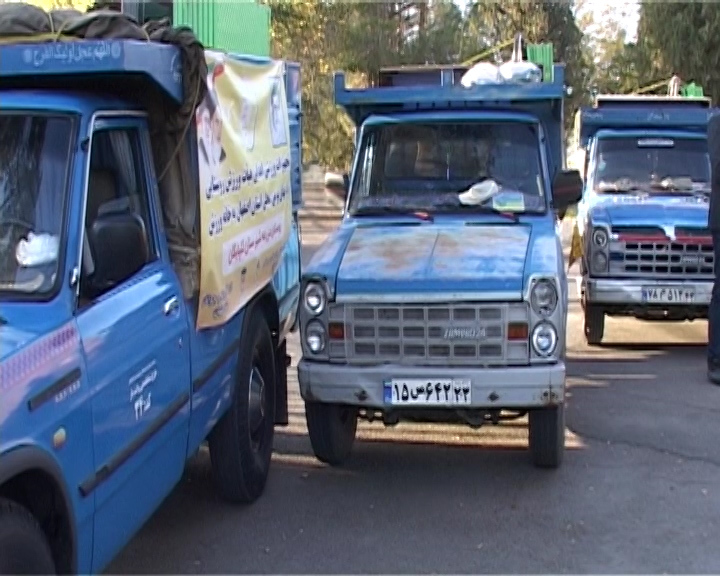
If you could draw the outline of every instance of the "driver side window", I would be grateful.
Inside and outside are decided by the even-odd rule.
[[[116,287],[129,280],[145,266],[158,258],[153,236],[146,172],[143,160],[140,131],[136,128],[115,128],[99,130],[93,133],[87,194],[79,307],[83,308]]]

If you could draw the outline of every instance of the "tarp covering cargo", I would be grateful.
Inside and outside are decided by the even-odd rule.
[[[75,40],[123,39],[164,43],[179,46],[182,56],[183,101],[180,105],[146,85],[109,79],[106,85],[110,93],[123,96],[138,103],[148,111],[155,165],[158,178],[164,223],[173,264],[181,280],[185,297],[191,297],[199,292],[200,241],[197,179],[192,164],[195,154],[189,147],[196,144],[186,137],[195,120],[195,109],[206,96],[208,71],[203,47],[189,28],[172,28],[167,21],[149,22],[143,26],[121,13],[105,10],[92,10],[87,13],[64,9],[47,12],[37,7],[20,3],[0,4],[0,44],[14,43],[65,42]],[[21,79],[13,84],[18,87],[43,85],[43,77]],[[13,87],[12,80],[2,79],[3,87]],[[93,87],[102,89],[103,84],[93,79]]]

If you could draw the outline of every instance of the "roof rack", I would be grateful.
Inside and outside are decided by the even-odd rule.
[[[172,45],[155,42],[131,40],[63,40],[57,42],[0,44],[0,85],[44,86],[54,82],[67,89],[67,78],[90,78],[100,76],[131,75],[144,77],[152,81],[166,94],[177,102],[181,102],[183,97],[181,59],[180,50]]]
[[[358,125],[371,114],[410,111],[462,109],[473,109],[493,107],[508,107],[513,105],[562,100],[566,93],[563,64],[554,64],[553,83],[504,83],[476,85],[468,88],[462,86],[459,81],[467,67],[452,65],[385,69],[381,77],[385,85],[369,88],[355,89],[347,87],[344,72],[334,73],[334,91],[336,104],[343,107]]]

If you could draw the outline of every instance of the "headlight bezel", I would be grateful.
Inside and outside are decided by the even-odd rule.
[[[328,303],[328,295],[323,284],[318,281],[314,280],[307,283],[303,291],[303,306],[306,312],[312,317],[317,317],[322,315],[326,310]],[[315,310],[310,304],[309,299],[312,291],[319,299],[319,304]]]
[[[594,273],[602,273],[607,272],[609,263],[608,255],[604,252],[596,252],[591,255],[591,268]]]
[[[327,327],[319,319],[315,318],[308,322],[303,331],[303,337],[305,345],[310,353],[315,356],[324,354],[326,352],[328,343]],[[311,344],[311,336],[316,336],[319,340],[321,345],[315,350]]]
[[[558,349],[559,337],[557,329],[551,322],[543,321],[534,326],[530,337],[531,344],[534,354],[544,359],[552,357]],[[550,334],[550,338],[552,345],[545,351],[541,350],[538,344],[541,331],[546,331]]]
[[[588,271],[592,274],[603,275],[609,273],[610,259],[609,249],[610,250],[611,235],[607,226],[602,224],[593,224],[591,228],[589,253],[586,256],[586,264]]]
[[[547,278],[539,278],[534,282],[529,295],[530,306],[534,314],[541,318],[550,318],[557,310],[560,303],[560,293],[557,285],[554,280]],[[544,307],[539,305],[537,301],[538,299],[536,291],[544,287],[547,287],[551,290],[553,305]]]
[[[593,249],[606,250],[610,239],[608,231],[604,227],[598,226],[593,226],[591,234],[591,242]]]

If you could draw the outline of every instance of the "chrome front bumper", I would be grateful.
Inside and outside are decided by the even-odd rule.
[[[598,279],[583,277],[581,285],[587,303],[594,304],[621,305],[630,305],[645,306],[658,304],[646,302],[643,298],[643,288],[651,287],[658,288],[695,288],[695,299],[691,302],[686,301],[666,302],[661,306],[698,306],[709,305],[712,293],[713,281],[699,281],[695,282],[673,281],[614,279]]]
[[[462,409],[472,408],[503,409],[540,407],[564,402],[566,368],[564,363],[524,367],[488,368],[459,367],[449,368],[396,365],[385,365],[365,367],[313,362],[301,359],[298,366],[298,377],[302,398],[306,401],[343,404],[380,410],[406,408],[404,405],[393,405],[387,402],[385,396],[385,382],[392,379],[426,381],[449,379],[468,382],[471,389],[471,400],[469,404],[432,406],[433,408]],[[412,405],[407,408],[422,408],[426,406]]]

